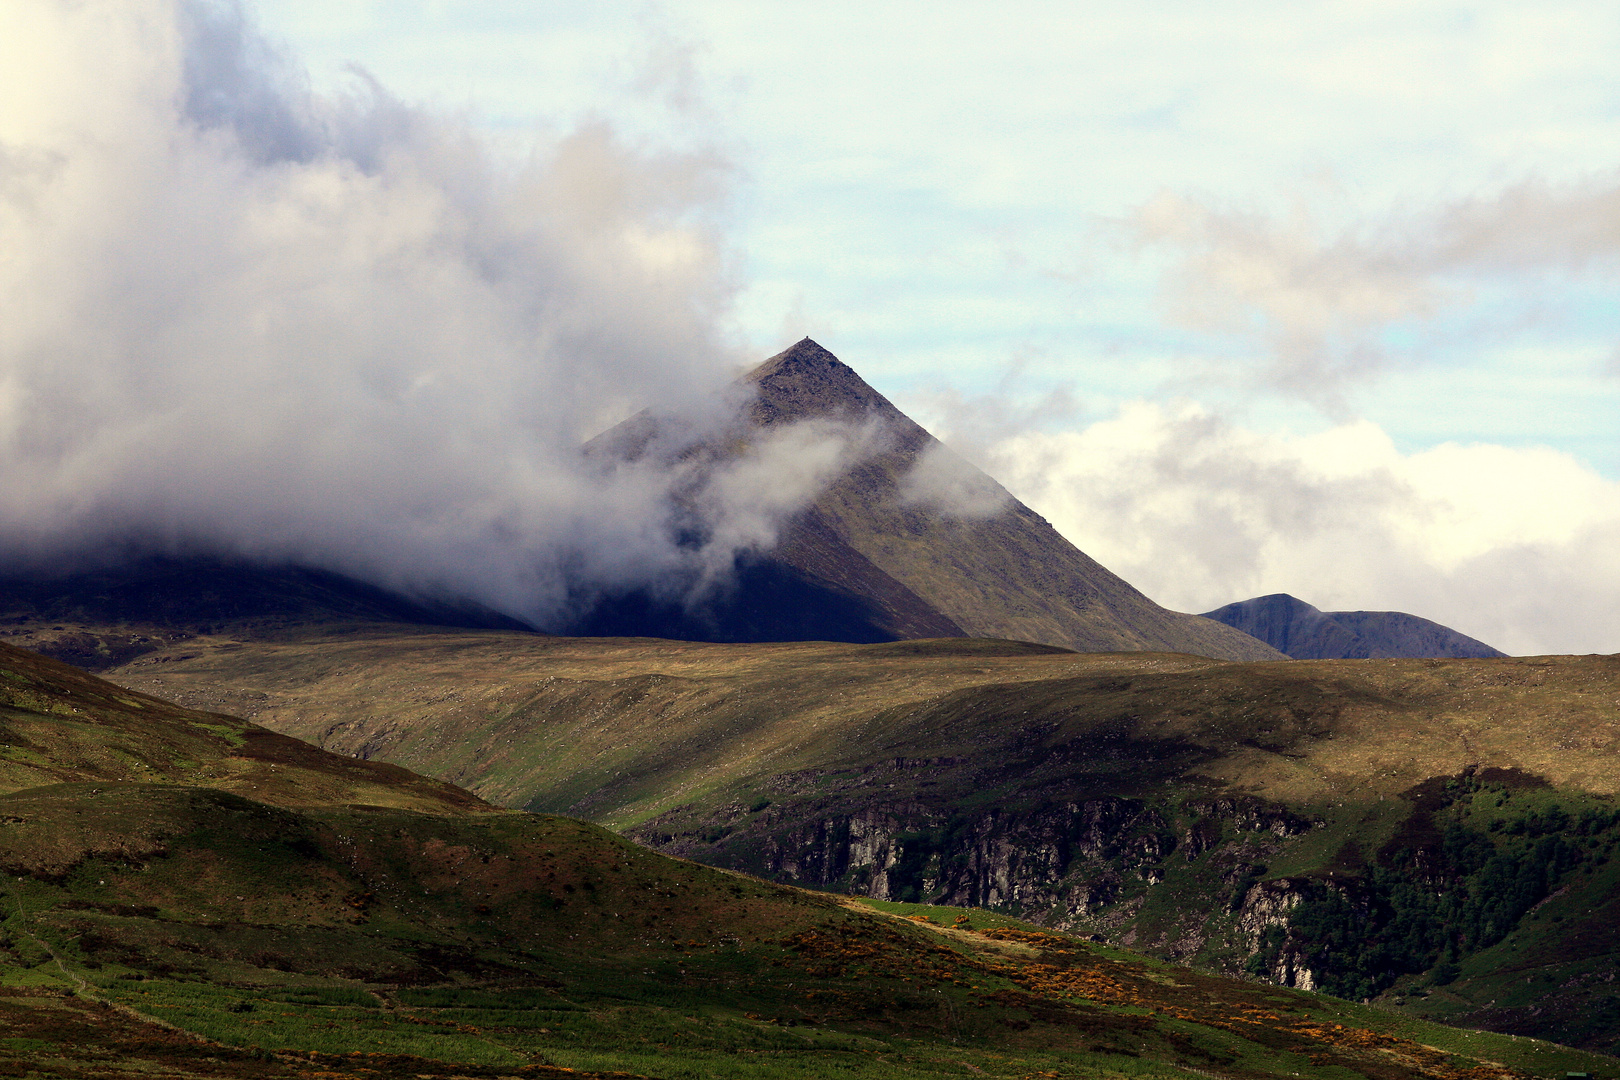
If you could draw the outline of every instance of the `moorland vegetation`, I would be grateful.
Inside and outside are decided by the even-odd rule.
[[[1479,1080],[1605,1069],[1612,1059],[1528,1040],[1448,1028],[1320,995],[1206,975],[976,910],[898,908],[798,890],[660,855],[593,825],[564,818],[500,810],[401,769],[330,755],[234,719],[131,692],[24,651],[0,645],[0,721],[13,770],[0,785],[0,901],[7,915],[0,924],[0,1067],[18,1076],[383,1077],[646,1075],[658,1077],[1221,1076]]]
[[[115,671],[114,678],[192,703],[247,712],[260,722],[346,754],[394,761],[460,784],[499,804],[589,818],[671,853],[780,881],[873,898],[980,906],[1207,969],[1383,1001],[1401,1010],[1606,1049],[1620,1036],[1614,984],[1619,864],[1613,862],[1620,659],[1604,657],[1226,663],[1175,654],[1075,654],[1049,647],[957,639],[858,646],[820,643],[732,646],[640,640],[539,639],[498,633],[399,634],[376,627],[234,649],[222,641],[198,641]]]

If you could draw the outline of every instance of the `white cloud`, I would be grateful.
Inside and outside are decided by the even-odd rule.
[[[1324,609],[1401,610],[1440,621],[1511,653],[1620,651],[1620,486],[1567,454],[1546,448],[1448,444],[1404,455],[1377,426],[1363,419],[1304,436],[1261,434],[1232,424],[1198,407],[1134,403],[1114,417],[1080,431],[1016,436],[994,447],[993,470],[1018,497],[1045,515],[1078,546],[1164,604],[1197,612],[1256,595],[1285,591]]]
[[[1011,502],[1010,494],[1000,485],[941,442],[926,446],[900,484],[899,495],[901,503],[930,507],[948,516],[966,519],[985,518],[1000,511]]]
[[[747,453],[707,480],[698,500],[717,533],[719,553],[769,550],[786,519],[816,497],[849,466],[887,446],[888,435],[877,424],[814,418],[787,425],[769,427],[751,437]],[[728,565],[712,567],[715,572],[730,571]]]
[[[1402,324],[1432,334],[1427,324],[1483,299],[1500,302],[1502,293],[1485,287],[1492,279],[1512,282],[1514,308],[1532,308],[1545,291],[1537,278],[1550,272],[1585,273],[1607,282],[1620,267],[1620,174],[1610,173],[1558,185],[1532,180],[1504,188],[1493,196],[1445,203],[1416,212],[1352,218],[1346,226],[1302,198],[1288,214],[1258,213],[1219,207],[1177,194],[1164,193],[1139,210],[1132,224],[1144,242],[1166,245],[1180,256],[1163,283],[1172,319],[1191,329],[1230,335],[1255,347],[1242,350],[1239,367],[1255,361],[1255,380],[1342,412],[1345,389],[1380,373],[1392,358],[1383,335]],[[1499,335],[1502,312],[1478,315]],[[1567,281],[1558,279],[1557,292],[1567,291]]]

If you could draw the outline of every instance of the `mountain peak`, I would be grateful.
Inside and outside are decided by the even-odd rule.
[[[745,381],[757,382],[786,373],[804,372],[819,369],[842,369],[854,375],[853,371],[833,354],[809,337],[805,337],[788,348],[762,362],[745,376]]]
[[[801,420],[817,416],[832,416],[854,419],[876,413],[891,422],[905,419],[902,413],[847,365],[812,339],[806,337],[782,352],[771,357],[744,376],[744,381],[757,387],[758,396],[753,409],[753,422],[763,425]]]

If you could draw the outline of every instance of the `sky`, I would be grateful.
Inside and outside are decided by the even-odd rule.
[[[728,371],[810,335],[1043,515],[1079,546],[1166,606],[1193,611],[1282,590],[1325,609],[1405,609],[1517,653],[1620,651],[1620,29],[1620,9],[1604,3],[892,3],[560,3],[265,0],[255,6],[89,0],[105,24],[59,49],[78,82],[27,75],[76,6],[26,0],[6,13],[19,53],[0,128],[14,212],[49,188],[41,162],[70,159],[64,117],[115,142],[140,114],[182,152],[106,159],[66,206],[112,206],[105,189],[186,177],[184,201],[252,191],[256,213],[219,208],[205,243],[165,227],[157,241],[209,249],[207,259],[174,255],[165,291],[102,278],[126,315],[81,352],[154,401],[174,392],[116,345],[205,272],[248,265],[207,318],[167,327],[175,354],[248,315],[290,328],[259,350],[308,357],[312,326],[372,356],[406,345],[437,360],[343,373],[355,385],[407,384],[431,367],[469,399],[432,391],[418,420],[385,437],[347,405],[327,420],[342,447],[464,461],[439,479],[478,492],[450,521],[422,522],[422,485],[359,468],[352,488],[319,480],[333,520],[322,534],[286,537],[277,552],[346,544],[350,568],[363,568],[374,534],[342,523],[343,508],[396,484],[400,496],[377,512],[376,534],[415,531],[415,565],[469,514],[497,562],[529,550],[511,537],[530,529],[621,566],[683,557],[649,550],[661,477],[608,499],[618,510],[587,522],[588,479],[494,510],[511,484],[545,487],[566,441],[649,400],[698,402]],[[93,500],[59,448],[34,455],[62,532],[135,490],[146,507],[160,481],[107,475]],[[318,304],[263,314],[262,296],[287,297],[289,268],[338,244],[352,271]],[[90,221],[71,228],[80,257],[47,267],[64,281],[149,238]],[[431,416],[524,445],[499,471],[445,442]],[[308,211],[319,191],[329,230],[229,246],[215,240]],[[407,329],[346,324],[337,298],[406,315]],[[186,97],[177,121],[135,104],[164,89]],[[290,438],[271,458],[316,473],[318,456]],[[523,366],[540,339],[562,374],[538,380]],[[543,286],[556,303],[541,312],[499,281]],[[168,495],[157,532],[199,514]],[[240,463],[219,465],[215,504],[237,486]],[[252,506],[285,506],[284,468]],[[228,128],[241,145],[227,152],[191,135]],[[388,268],[401,250],[418,269],[404,290]],[[444,358],[489,353],[475,378]],[[153,435],[96,429],[128,448]],[[506,387],[499,406],[470,399],[488,386]],[[308,359],[296,379],[334,377]],[[427,318],[450,301],[464,316]]]

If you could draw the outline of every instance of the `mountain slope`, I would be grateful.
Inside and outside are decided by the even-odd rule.
[[[588,598],[571,632],[587,636],[649,636],[718,641],[831,640],[862,642],[953,636],[1023,639],[1081,650],[1157,649],[1236,659],[1271,659],[1279,655],[1258,640],[1214,621],[1162,609],[1068,543],[1050,525],[931,437],[825,350],[807,339],[755,369],[744,381],[756,392],[741,429],[710,444],[678,449],[686,467],[727,461],[774,432],[803,422],[841,422],[865,431],[872,444],[809,506],[786,522],[773,549],[739,557],[733,579],[694,606],[655,588]],[[208,556],[151,557],[99,569],[60,574],[0,573],[0,637],[96,671],[109,668],[181,637],[225,633],[240,639],[264,639],[310,627],[376,623],[483,629],[530,629],[524,623],[469,603],[406,596],[329,571]],[[595,440],[586,453],[604,464],[662,451],[655,420],[643,414]]]
[[[304,742],[229,716],[188,709],[116,686],[42,656],[0,642],[0,793],[63,783],[185,788],[204,786],[285,807],[363,804],[445,814],[494,813],[495,809],[451,784],[433,781],[394,765],[340,757]]]
[[[1278,654],[1254,638],[1208,620],[1163,609],[1073,546],[1044,520],[913,422],[834,356],[807,338],[753,370],[745,379],[757,392],[741,442],[805,421],[830,420],[876,427],[878,448],[850,464],[808,508],[787,523],[775,548],[743,562],[737,588],[694,610],[634,597],[610,600],[571,629],[581,636],[661,636],[720,641],[832,639],[869,642],[920,637],[964,636],[1030,641],[1084,651],[1153,650],[1184,652],[1227,659],[1276,659]],[[595,452],[632,458],[647,449],[651,421],[643,415],[596,441]],[[734,452],[729,446],[698,451],[711,456]]]
[[[1291,657],[1301,659],[1362,658],[1432,658],[1499,657],[1505,655],[1486,644],[1437,623],[1404,613],[1360,611],[1324,612],[1287,594],[1273,594],[1232,604],[1204,614],[1208,618],[1245,631]]]

